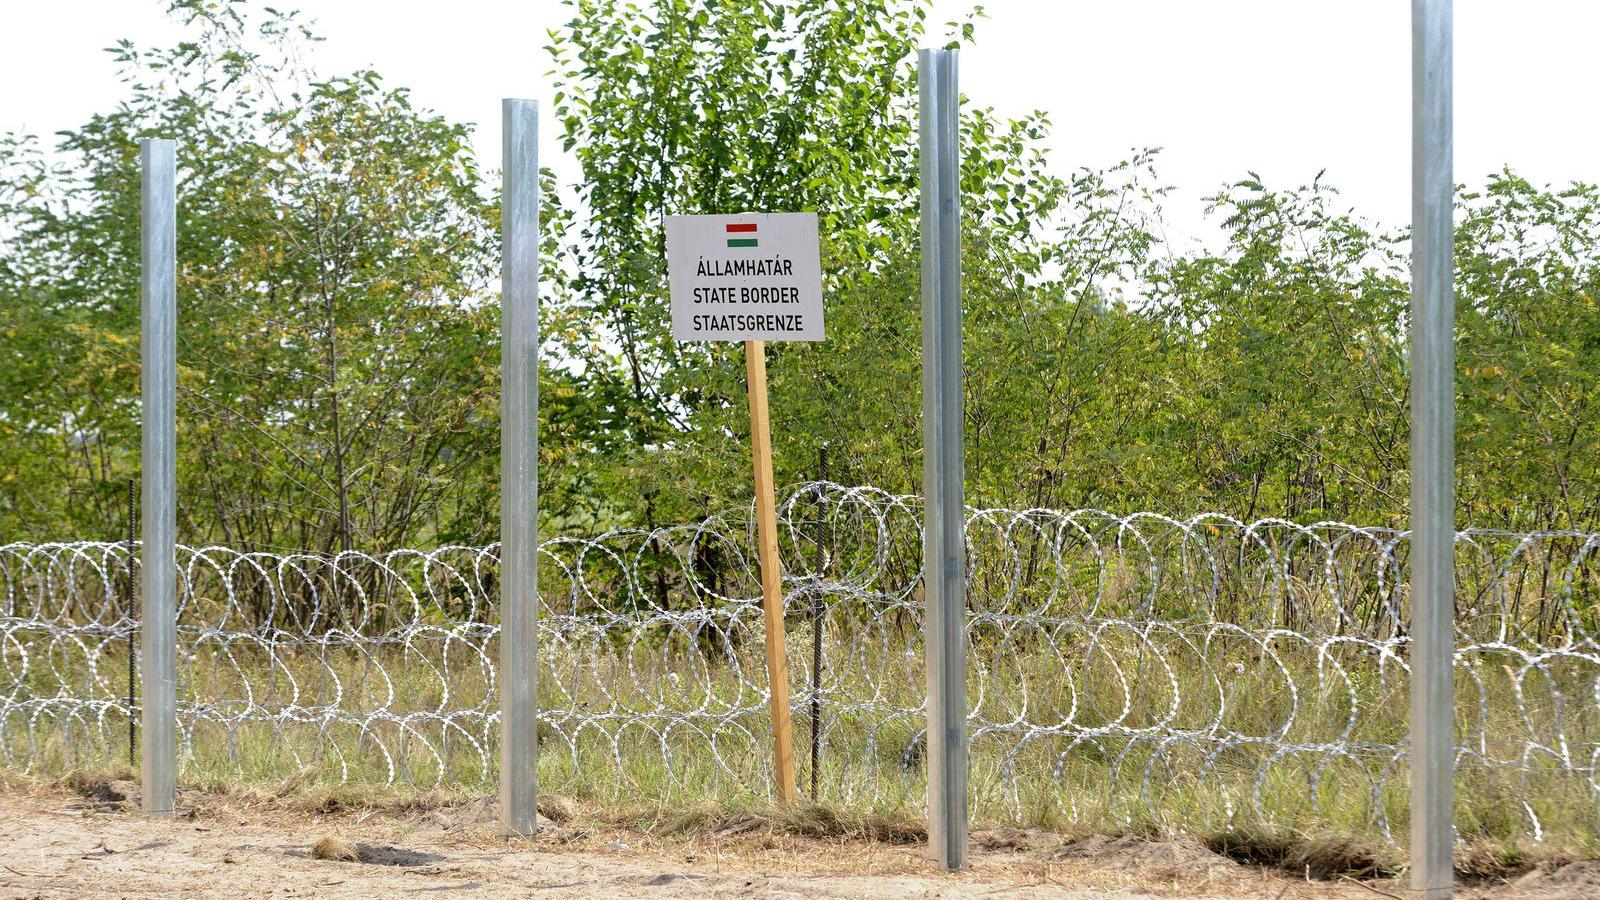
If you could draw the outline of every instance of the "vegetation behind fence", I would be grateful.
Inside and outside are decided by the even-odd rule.
[[[247,3],[177,0],[184,41],[170,48],[119,45],[124,102],[44,144],[24,134],[0,141],[0,541],[121,536],[123,482],[138,470],[138,137],[158,133],[179,143],[179,531],[188,542],[281,552],[492,542],[498,507],[498,161],[474,158],[468,125],[441,119],[375,72],[320,73],[302,19]],[[752,209],[815,209],[823,235],[828,341],[771,348],[774,463],[779,484],[816,478],[817,443],[829,441],[835,480],[920,492],[918,236],[914,48],[944,40],[917,0],[796,0],[756,5],[596,0],[579,4],[552,39],[550,67],[561,98],[543,113],[575,163],[571,179],[548,172],[543,197],[540,466],[546,531],[579,533],[687,521],[748,496],[742,360],[729,347],[676,345],[667,334],[662,215]],[[1407,520],[1406,232],[1349,210],[1309,156],[1303,185],[1261,183],[1242,157],[1236,184],[1198,186],[1218,231],[1210,243],[1166,240],[1170,190],[1153,152],[1118,160],[1051,160],[1044,116],[1003,117],[972,96],[961,112],[968,496],[984,504],[1268,516],[1403,525]],[[1600,195],[1594,185],[1540,186],[1510,171],[1462,173],[1457,215],[1459,521],[1529,531],[1600,528]]]

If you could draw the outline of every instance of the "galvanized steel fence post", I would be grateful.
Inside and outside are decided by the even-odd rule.
[[[503,823],[513,832],[530,836],[537,829],[537,568],[538,290],[538,221],[537,102],[505,98],[503,104],[501,485],[500,656],[501,737],[500,794]]]
[[[922,50],[919,57],[921,190],[924,478],[926,500],[924,527],[925,638],[928,688],[927,709],[927,796],[930,854],[943,866],[954,869],[964,866],[967,846],[967,748],[963,430],[963,401],[957,54],[955,50]]]
[[[141,298],[141,453],[143,513],[141,644],[142,714],[142,807],[147,813],[166,814],[173,810],[176,776],[176,663],[175,626],[177,583],[175,542],[176,277],[175,143],[169,139],[144,139],[141,144],[141,239],[142,261]]]
[[[1431,898],[1449,896],[1452,890],[1453,664],[1454,545],[1454,413],[1452,161],[1452,0],[1413,0],[1413,209],[1411,337],[1411,610],[1411,848],[1412,888]]]

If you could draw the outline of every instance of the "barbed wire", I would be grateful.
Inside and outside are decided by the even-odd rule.
[[[1184,827],[1208,818],[1352,815],[1387,836],[1405,791],[1409,638],[1405,531],[1343,524],[1038,509],[968,511],[970,708],[974,805],[1007,819],[1143,818]],[[307,771],[331,781],[480,785],[493,778],[497,737],[498,546],[321,555],[179,547],[180,758],[188,773],[280,778]],[[772,790],[754,522],[748,509],[676,527],[546,539],[539,551],[541,759],[550,783],[590,792],[664,797]],[[1517,819],[1536,836],[1561,795],[1591,816],[1600,787],[1600,647],[1595,646],[1600,534],[1466,529],[1457,536],[1458,781],[1495,797],[1515,797]],[[923,701],[920,499],[872,489],[815,482],[788,489],[778,509],[789,641],[809,642],[814,619],[824,631],[824,666],[814,679],[807,653],[791,653],[796,727],[821,727],[823,790],[844,801],[913,797],[921,792]],[[129,716],[123,665],[134,620],[120,589],[131,545],[88,541],[0,545],[0,760],[19,769],[49,769],[112,759]],[[815,697],[821,721],[806,718]]]

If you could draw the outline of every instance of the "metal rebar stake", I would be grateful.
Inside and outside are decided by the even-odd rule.
[[[924,534],[925,635],[928,688],[927,713],[927,801],[930,855],[945,868],[956,869],[965,865],[968,833],[967,785],[966,678],[962,334],[957,51],[924,50],[919,54],[923,371],[924,488],[926,499]]]
[[[510,831],[531,836],[537,829],[537,654],[538,644],[537,595],[538,279],[538,214],[539,210],[537,102],[505,98],[503,102],[501,491],[500,664],[501,733],[500,793],[502,821]]]
[[[177,584],[175,534],[176,424],[176,222],[175,143],[167,139],[144,139],[141,144],[142,191],[141,220],[142,264],[141,297],[142,370],[141,375],[141,453],[143,504],[141,663],[143,705],[141,790],[143,810],[153,814],[170,814],[174,806],[176,777],[176,664],[175,623]]]
[[[1452,113],[1452,0],[1413,0],[1413,206],[1411,336],[1411,639],[1411,868],[1413,889],[1431,899],[1452,894],[1454,709],[1453,697],[1454,519],[1454,357]]]
[[[136,722],[135,718],[136,660],[135,644],[138,628],[133,605],[134,591],[134,578],[133,555],[135,547],[136,497],[134,479],[127,480],[127,549],[124,603],[125,613],[128,619],[127,670],[128,759],[131,767],[136,761]]]
[[[819,784],[818,775],[821,757],[821,716],[820,675],[823,663],[823,635],[825,604],[825,595],[822,588],[826,561],[825,545],[826,525],[824,504],[827,479],[827,445],[819,446],[818,500],[816,550],[817,582],[811,605],[812,635],[811,697],[810,701],[811,735],[810,797],[814,803],[818,798]]]

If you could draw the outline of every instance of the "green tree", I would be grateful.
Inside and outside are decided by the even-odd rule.
[[[468,128],[422,110],[371,71],[322,78],[303,62],[311,35],[294,16],[229,2],[172,2],[190,37],[165,51],[118,46],[127,98],[64,136],[53,154],[25,135],[0,139],[0,539],[120,535],[124,479],[138,473],[138,137],[160,133],[180,140],[180,515],[184,540],[323,550],[495,539],[498,510],[497,195],[467,149]],[[828,442],[834,479],[915,493],[921,479],[919,257],[915,50],[925,37],[922,0],[571,1],[572,19],[552,36],[558,126],[581,169],[570,186],[545,173],[541,469],[546,529],[666,524],[750,500],[748,423],[741,351],[723,344],[676,344],[668,335],[662,221],[670,213],[814,209],[822,224],[828,342],[769,347],[777,480],[814,478],[818,445]],[[1408,238],[1344,210],[1323,180],[1285,191],[1247,177],[1206,199],[1224,234],[1216,248],[1175,247],[1161,239],[1165,196],[1152,153],[1058,176],[1043,149],[1050,123],[1037,113],[1012,120],[965,101],[961,120],[969,494],[978,503],[1404,523],[1406,519]],[[1458,199],[1459,520],[1539,529],[1600,527],[1599,193],[1593,185],[1541,188],[1506,170]],[[972,22],[951,24],[954,45],[973,41]]]
[[[115,533],[120,484],[137,457],[138,137],[165,134],[180,139],[180,526],[185,540],[324,549],[395,545],[450,533],[452,514],[482,503],[483,481],[460,478],[495,447],[496,325],[487,289],[495,260],[493,202],[482,196],[465,129],[414,109],[405,91],[386,88],[372,72],[322,80],[295,64],[294,48],[307,37],[291,15],[270,13],[256,21],[242,4],[174,3],[196,37],[164,51],[118,47],[128,93],[123,105],[62,137],[61,148],[74,166],[52,173],[52,191],[30,191],[7,212],[13,227],[5,276],[36,323],[31,345],[54,349],[21,377],[38,431],[68,446],[51,453],[36,441],[28,452],[49,460],[67,495],[97,500],[59,510],[68,533]],[[11,168],[36,181],[43,176],[13,151]]]

